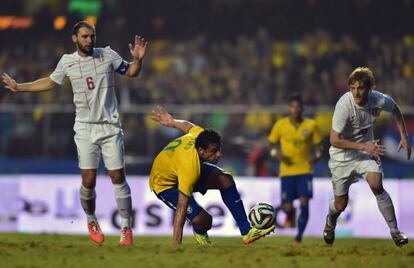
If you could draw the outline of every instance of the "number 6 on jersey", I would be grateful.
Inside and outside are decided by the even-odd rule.
[[[93,78],[91,77],[87,77],[86,79],[87,87],[89,90],[93,90],[95,87],[93,80]]]

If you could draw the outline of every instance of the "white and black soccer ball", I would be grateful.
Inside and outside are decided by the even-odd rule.
[[[273,206],[269,204],[265,203],[258,203],[254,206],[253,206],[249,212],[248,216],[251,226],[256,228],[259,229],[266,229],[274,225],[276,220],[275,215],[275,210]]]

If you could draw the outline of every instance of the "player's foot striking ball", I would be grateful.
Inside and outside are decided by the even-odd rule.
[[[199,127],[187,121],[175,119],[160,106],[153,114],[152,118],[161,124],[170,127],[176,128],[186,133],[186,134],[170,142],[158,155],[155,159],[150,174],[150,188],[162,202],[175,211],[173,231],[173,243],[177,245],[182,243],[183,227],[185,220],[191,222],[197,243],[203,245],[209,245],[210,241],[207,232],[212,226],[212,216],[197,203],[193,196],[193,192],[206,193],[208,189],[216,189],[220,191],[223,202],[230,211],[238,226],[244,243],[250,244],[270,233],[274,230],[274,226],[261,230],[251,227],[246,215],[243,203],[231,174],[215,165],[221,157],[221,137],[216,131]]]

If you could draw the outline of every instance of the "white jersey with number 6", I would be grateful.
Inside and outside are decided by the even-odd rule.
[[[129,65],[114,51],[109,46],[104,48],[94,48],[92,56],[82,57],[76,52],[69,54],[64,54],[60,60],[54,72],[50,75],[50,79],[62,86],[65,76],[69,77],[74,95],[73,99],[76,109],[76,122],[91,123],[119,123],[119,118],[117,100],[114,88],[114,72],[125,74]]]
[[[341,138],[354,142],[365,143],[373,140],[374,138],[373,126],[376,119],[382,111],[392,112],[394,109],[396,104],[392,98],[378,91],[370,90],[368,97],[368,103],[363,107],[358,106],[354,101],[352,94],[349,92],[345,93],[338,101],[336,105],[333,117],[332,128],[335,132],[340,133]],[[329,151],[331,159],[342,162],[353,160],[366,153],[355,150],[342,149],[331,146]]]

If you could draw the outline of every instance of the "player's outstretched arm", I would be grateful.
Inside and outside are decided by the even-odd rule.
[[[126,74],[126,75],[131,77],[135,77],[139,74],[142,67],[143,61],[144,56],[145,58],[146,51],[148,44],[144,39],[137,35],[136,34],[134,44],[133,46],[130,42],[129,44],[129,48],[131,55],[133,59],[129,64],[128,70]]]
[[[189,197],[186,196],[180,192],[179,193],[177,207],[174,220],[173,233],[173,243],[174,245],[178,245],[182,243],[183,229],[184,224],[188,206],[190,201]]]
[[[395,107],[393,111],[393,116],[394,120],[396,123],[400,133],[401,139],[400,143],[398,147],[398,152],[402,149],[406,150],[407,155],[407,159],[411,159],[411,145],[409,141],[405,123],[404,118],[400,109],[396,104]]]
[[[178,129],[186,133],[195,125],[190,122],[185,120],[181,120],[173,118],[173,116],[166,111],[163,107],[159,106],[158,106],[156,110],[152,111],[152,115],[151,118],[155,121],[156,121],[162,125]]]
[[[22,83],[18,83],[6,73],[3,73],[1,77],[4,84],[6,88],[13,92],[38,92],[47,91],[53,89],[57,84],[52,80],[48,77],[39,79],[32,82]]]

